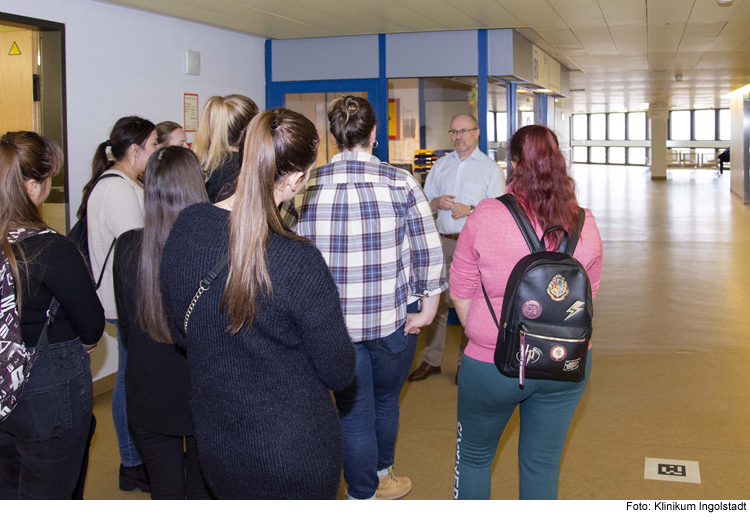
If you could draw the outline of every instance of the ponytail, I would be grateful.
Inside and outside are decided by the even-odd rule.
[[[306,117],[286,109],[282,108],[262,113],[253,120],[248,128],[244,145],[243,163],[238,179],[237,189],[229,223],[229,272],[222,303],[230,322],[228,332],[237,333],[244,327],[250,328],[257,312],[258,296],[270,297],[272,293],[272,284],[266,261],[268,239],[271,232],[293,240],[305,240],[290,231],[282,219],[275,201],[274,192],[278,183],[282,182],[287,175],[294,172],[305,172],[313,166],[317,158],[319,135],[314,125]]]
[[[88,199],[98,179],[103,173],[114,165],[115,161],[119,161],[125,158],[131,145],[134,144],[144,147],[149,136],[154,131],[155,126],[151,121],[135,116],[127,116],[119,119],[114,126],[108,139],[104,142],[100,143],[95,152],[92,164],[92,176],[83,189],[83,197],[77,213],[79,219],[85,214],[87,205]],[[111,147],[112,160],[107,157],[107,147]]]
[[[242,134],[248,124],[258,114],[258,106],[250,99],[241,95],[233,94],[225,97],[217,96],[210,97],[203,109],[203,117],[196,133],[192,147],[200,162],[204,172],[209,175],[227,160],[231,154],[231,149],[239,147]]]

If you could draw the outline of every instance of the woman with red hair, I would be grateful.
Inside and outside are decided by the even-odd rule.
[[[572,416],[586,386],[590,372],[592,355],[589,350],[585,379],[579,382],[526,379],[524,387],[519,386],[518,379],[503,376],[494,365],[494,356],[498,331],[482,292],[482,283],[493,306],[501,308],[508,278],[516,263],[530,251],[508,208],[498,200],[486,199],[472,212],[459,238],[450,273],[451,298],[469,339],[458,383],[458,428],[454,486],[454,499],[490,499],[491,466],[503,431],[515,408],[520,406],[519,463],[521,499],[556,499],[561,455]],[[561,225],[571,236],[578,232],[579,207],[575,194],[575,181],[568,175],[565,158],[560,151],[555,133],[543,126],[531,125],[519,129],[510,141],[512,180],[507,189],[530,219],[539,238],[551,226]],[[585,221],[574,256],[588,272],[594,298],[599,287],[602,262],[602,241],[593,216],[589,210],[585,210]],[[547,250],[557,251],[564,235],[558,229],[545,236]]]

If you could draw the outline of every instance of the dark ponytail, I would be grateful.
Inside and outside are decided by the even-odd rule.
[[[128,150],[132,144],[144,147],[149,136],[154,131],[155,126],[151,121],[135,116],[127,116],[119,119],[114,126],[107,140],[98,145],[92,163],[92,175],[88,183],[84,186],[82,201],[77,212],[77,217],[80,218],[85,214],[88,198],[98,178],[116,162],[122,160],[127,154]],[[106,152],[107,147],[111,147],[111,151],[114,161],[109,159]]]

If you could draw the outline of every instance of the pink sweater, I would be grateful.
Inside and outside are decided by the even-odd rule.
[[[469,357],[484,362],[493,363],[498,331],[485,301],[480,282],[480,276],[498,318],[501,314],[506,283],[513,268],[522,257],[529,254],[528,246],[508,209],[496,199],[484,199],[469,217],[458,240],[450,272],[450,293],[453,298],[472,301],[468,311],[465,330],[469,340],[465,353]],[[586,219],[581,237],[573,255],[586,269],[591,282],[593,298],[595,297],[600,284],[603,251],[601,238],[592,213],[586,208]],[[538,237],[542,234],[541,228],[533,221]]]

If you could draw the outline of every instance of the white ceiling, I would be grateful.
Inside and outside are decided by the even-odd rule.
[[[667,100],[674,108],[727,106],[729,100],[720,98],[730,91],[750,83],[750,0],[735,0],[731,7],[719,7],[715,0],[218,0],[108,0],[115,3],[214,25],[263,37],[277,39],[367,34],[495,28],[515,28],[571,69],[570,84],[574,111],[636,110],[651,102]]]

